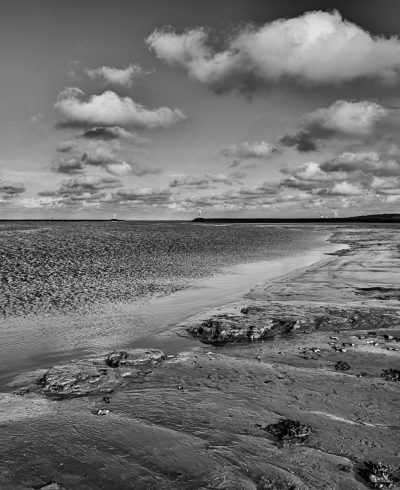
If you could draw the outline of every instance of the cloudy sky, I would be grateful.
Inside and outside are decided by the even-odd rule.
[[[188,219],[198,216],[277,217],[363,214],[400,211],[400,6],[398,0],[297,1],[289,0],[79,0],[15,0],[0,3],[0,218],[110,218],[114,213],[125,219]]]

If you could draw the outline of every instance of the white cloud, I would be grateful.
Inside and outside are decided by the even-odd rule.
[[[328,192],[333,195],[350,196],[354,196],[361,195],[365,193],[365,190],[359,185],[355,183],[352,183],[344,181],[345,182],[341,182],[335,183],[332,189],[332,190]]]
[[[64,89],[59,95],[55,107],[61,116],[60,125],[67,127],[107,126],[137,127],[151,129],[166,127],[185,119],[185,115],[178,109],[171,109],[167,107],[162,107],[155,109],[149,109],[128,97],[120,97],[115,93],[111,91],[107,91],[100,95],[94,95],[85,100],[85,96],[84,92],[77,88],[73,87]]]
[[[147,175],[155,175],[161,173],[161,170],[144,166],[137,163],[122,161],[116,161],[111,163],[107,163],[104,167],[107,172],[113,175],[121,176],[131,174],[135,175],[139,177]]]
[[[255,142],[251,143],[247,142],[243,142],[239,144],[234,144],[227,148],[221,151],[222,156],[231,157],[239,159],[263,159],[268,158],[277,151],[276,147],[273,145],[264,141],[259,142]]]
[[[304,126],[311,128],[318,128],[323,131],[352,135],[361,136],[369,134],[373,129],[376,124],[388,118],[390,110],[376,103],[368,101],[351,102],[343,100],[339,100],[327,108],[320,108],[304,117]]]
[[[373,135],[380,136],[387,139],[391,138],[400,128],[400,110],[392,108],[388,108],[374,102],[365,100],[357,101],[338,100],[327,108],[320,108],[301,117],[299,132],[292,135],[286,135],[281,139],[281,143],[286,146],[295,146],[300,152],[315,151],[325,140],[336,139],[342,139],[358,141],[366,141]]]
[[[122,138],[119,127],[117,133],[115,128],[111,128],[110,132],[107,131],[108,128],[93,128],[77,138],[59,143],[58,148],[59,152],[68,157],[56,158],[52,164],[52,170],[59,173],[72,174],[80,174],[84,172],[88,166],[95,166],[103,169],[108,173],[114,175],[122,175],[133,174],[137,176],[152,175],[160,173],[160,170],[144,166],[138,163],[128,162],[121,158],[119,153],[123,148],[119,140],[114,138],[114,134]],[[130,139],[131,133],[127,133]]]
[[[132,85],[134,79],[142,75],[143,71],[139,65],[134,64],[130,64],[129,66],[123,69],[119,69],[111,67],[105,66],[93,69],[86,69],[87,75],[92,79],[98,79],[102,80],[106,83],[112,85],[122,86],[129,87]]]
[[[248,25],[231,34],[225,41],[225,49],[219,52],[212,48],[208,31],[203,28],[188,30],[181,34],[177,34],[167,29],[154,31],[146,40],[149,47],[154,51],[158,58],[172,65],[180,66],[186,70],[190,77],[207,85],[218,92],[232,91],[253,92],[266,87],[269,83],[289,79],[306,85],[340,83],[359,79],[365,77],[388,81],[397,80],[400,63],[400,40],[396,37],[386,38],[382,36],[374,36],[352,22],[344,20],[338,12],[312,11],[292,19],[281,19],[260,26]]]

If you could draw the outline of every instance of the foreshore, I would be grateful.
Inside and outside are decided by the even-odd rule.
[[[396,482],[400,456],[399,438],[400,432],[400,382],[395,376],[400,367],[400,227],[395,225],[336,226],[331,241],[348,244],[349,248],[307,267],[272,280],[248,293],[243,300],[213,309],[191,318],[162,335],[171,340],[176,336],[199,340],[194,346],[167,356],[152,348],[109,357],[93,358],[24,374],[13,381],[14,393],[2,394],[0,414],[2,442],[0,449],[0,489],[17,489],[46,488],[85,489],[299,489],[353,489],[373,488],[365,463],[382,461],[393,488],[400,488]],[[283,419],[298,421],[309,431],[279,439],[269,426]]]

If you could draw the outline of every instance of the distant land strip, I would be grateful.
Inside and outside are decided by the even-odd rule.
[[[298,218],[204,218],[198,217],[192,220],[151,220],[119,219],[114,218],[110,219],[68,219],[24,218],[17,219],[11,218],[0,218],[0,222],[77,222],[122,222],[126,221],[131,222],[149,222],[154,221],[161,222],[183,222],[206,223],[346,223],[350,222],[373,223],[400,223],[400,214],[375,214],[373,215],[342,217],[338,217]]]
[[[375,215],[355,216],[351,217],[311,218],[199,218],[201,217],[196,218],[191,222],[202,223],[347,223],[351,222],[370,223],[400,223],[400,214],[377,214]]]

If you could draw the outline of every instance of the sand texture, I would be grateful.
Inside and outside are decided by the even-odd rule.
[[[299,270],[255,288],[242,301],[219,307],[191,318],[164,335],[169,343],[177,336],[195,337],[198,341],[195,347],[170,356],[154,351],[143,365],[110,365],[110,357],[74,362],[21,376],[12,383],[13,394],[1,394],[0,488],[20,489],[41,488],[53,481],[65,489],[230,489],[244,490],[297,489],[327,489],[400,488],[396,480],[400,463],[400,383],[395,376],[400,366],[400,230],[393,227],[342,227],[336,227],[333,241],[349,244],[349,248],[305,269]],[[285,419],[299,421],[304,431],[297,437],[278,437],[269,426]],[[365,464],[382,461],[389,479],[368,478]],[[98,382],[103,372],[107,383]]]

